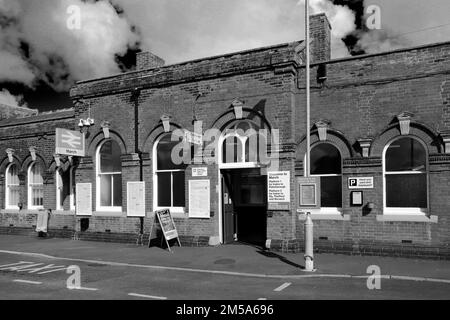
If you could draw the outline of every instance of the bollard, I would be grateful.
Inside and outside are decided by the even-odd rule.
[[[305,229],[305,256],[304,254],[305,262],[305,271],[309,271],[310,272],[315,271],[314,267],[313,254],[313,223],[312,221],[310,212],[306,212]]]

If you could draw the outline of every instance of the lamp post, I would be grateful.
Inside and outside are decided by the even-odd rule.
[[[305,0],[305,37],[306,45],[305,47],[306,53],[306,90],[306,153],[305,170],[304,174],[306,178],[310,177],[310,114],[310,28],[309,5],[309,0]],[[314,271],[313,252],[313,224],[310,213],[307,211],[304,229],[305,245],[305,252],[304,256],[305,262],[305,271],[310,272]]]

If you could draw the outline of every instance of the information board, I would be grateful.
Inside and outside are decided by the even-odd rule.
[[[210,218],[210,180],[189,180],[189,218]]]
[[[197,168],[192,168],[192,176],[195,177],[207,177],[208,175],[208,168],[206,167],[195,167]]]
[[[374,178],[372,177],[352,177],[348,178],[348,185],[349,189],[373,189],[374,187]]]
[[[307,177],[309,178],[301,177],[297,177],[297,181],[298,205],[299,208],[320,208],[320,178],[316,177]]]
[[[91,216],[92,214],[92,184],[90,183],[80,183],[76,184],[76,215],[83,216]]]
[[[283,171],[281,172],[267,172],[268,190],[268,203],[290,203],[290,171]]]
[[[145,206],[145,182],[127,182],[127,216],[132,217],[146,217]]]

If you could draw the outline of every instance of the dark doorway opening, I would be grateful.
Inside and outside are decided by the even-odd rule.
[[[226,170],[222,170],[222,192],[223,236],[225,244],[240,242],[264,246],[267,236],[267,204],[266,187],[267,183],[266,176],[261,175],[261,169],[230,169]]]

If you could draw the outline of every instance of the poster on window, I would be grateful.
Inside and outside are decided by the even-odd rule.
[[[92,184],[90,183],[80,183],[76,184],[76,215],[83,216],[91,216],[92,214]]]
[[[146,217],[145,206],[145,182],[127,182],[127,217]]]
[[[210,218],[210,180],[189,180],[189,218]]]

